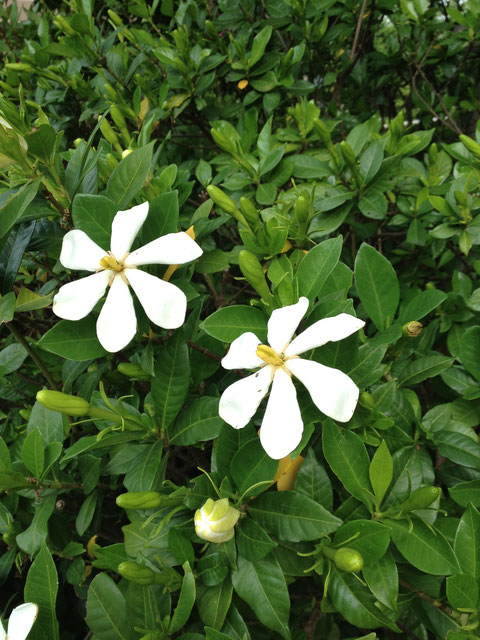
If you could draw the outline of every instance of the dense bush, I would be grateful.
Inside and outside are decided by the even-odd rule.
[[[480,130],[476,126],[479,108],[480,3],[418,0],[233,0],[71,1],[36,0],[21,19],[15,5],[0,7],[0,315],[2,346],[0,352],[0,573],[2,618],[25,601],[40,606],[29,639],[161,640],[405,638],[463,640],[479,638],[480,518],[480,450],[476,428],[480,421]],[[125,283],[127,278],[141,300],[132,304]],[[136,250],[161,236],[182,233],[154,243],[153,250]],[[296,347],[286,348],[298,326]]]

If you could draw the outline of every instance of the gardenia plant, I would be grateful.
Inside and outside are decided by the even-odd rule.
[[[12,612],[9,619],[7,633],[0,622],[0,640],[25,640],[28,636],[31,629],[38,615],[38,606],[33,603],[25,603],[15,608]]]
[[[137,325],[133,300],[129,290],[130,284],[149,318],[155,324],[167,329],[178,328],[184,323],[187,304],[186,295],[176,286],[137,268],[142,265],[155,264],[183,264],[196,259],[202,254],[202,250],[196,242],[184,232],[171,233],[157,239],[130,253],[130,249],[137,234],[148,215],[149,203],[145,202],[139,205],[117,213],[112,223],[110,251],[106,252],[80,230],[69,231],[64,237],[60,258],[61,264],[67,268],[96,272],[85,278],[62,286],[53,301],[53,311],[62,318],[69,320],[78,320],[86,316],[103,296],[108,286],[109,291],[97,321],[97,337],[106,351],[115,352],[125,347],[135,335]]]
[[[274,459],[283,458],[293,451],[300,442],[303,431],[303,423],[294,385],[291,379],[293,374],[307,388],[316,406],[326,415],[341,422],[347,422],[352,416],[358,400],[359,390],[353,381],[343,372],[311,360],[301,359],[298,355],[332,341],[339,341],[358,331],[366,323],[355,317],[344,313],[317,321],[292,340],[293,336],[309,305],[309,300],[302,296],[297,303],[273,311],[268,323],[268,345],[263,345],[254,333],[246,332],[233,341],[227,355],[221,360],[225,369],[254,369],[260,367],[257,372],[229,386],[220,397],[219,414],[228,424],[237,429],[245,427],[254,415],[272,384],[272,388],[260,429],[260,440],[267,454]]]

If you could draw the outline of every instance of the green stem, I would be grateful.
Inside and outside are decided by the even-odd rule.
[[[16,339],[24,348],[38,367],[52,390],[57,390],[57,385],[43,363],[23,336],[13,324],[12,322],[6,322],[5,324],[9,330]]]

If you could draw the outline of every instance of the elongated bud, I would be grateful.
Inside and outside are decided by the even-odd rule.
[[[340,148],[343,156],[346,162],[350,168],[357,168],[356,158],[352,148],[350,146],[345,140],[340,143]]]
[[[266,280],[264,272],[259,260],[254,254],[247,250],[242,250],[239,254],[239,266],[242,273],[251,285],[265,300],[269,300],[272,296]]]
[[[123,24],[122,20],[118,14],[114,11],[112,10],[108,10],[107,12],[109,17],[116,26],[123,26]]]
[[[357,550],[346,547],[341,547],[334,552],[333,561],[338,569],[350,573],[354,573],[362,570],[364,563],[362,555]]]
[[[82,416],[88,415],[90,407],[88,401],[82,398],[57,391],[49,390],[42,390],[37,393],[36,398],[38,402],[48,409],[69,415],[81,417]]]
[[[422,330],[423,326],[420,322],[416,321],[411,321],[402,326],[402,333],[404,337],[411,338],[415,338],[419,335]]]
[[[227,213],[235,217],[235,215],[238,211],[237,207],[233,201],[223,191],[217,187],[213,185],[208,185],[206,189],[210,197],[214,202],[217,205],[223,209]]]
[[[208,541],[218,543],[225,542],[231,539],[234,535],[234,527],[237,522],[240,515],[239,511],[230,505],[227,498],[214,501],[213,499],[209,498],[202,507],[195,512],[194,519],[196,534],[201,538]]]
[[[242,196],[240,199],[240,207],[247,221],[251,225],[256,225],[259,221],[259,214],[257,209],[253,203],[247,198]]]
[[[459,136],[459,138],[462,143],[467,149],[468,150],[478,158],[480,158],[480,145],[475,141],[469,137],[463,134]]]
[[[127,492],[116,497],[116,504],[122,508],[127,510],[130,509],[149,509],[156,508],[162,505],[165,501],[166,496],[164,496],[157,491],[149,490],[150,491],[134,492]]]
[[[151,376],[144,370],[142,368],[139,364],[135,363],[128,362],[126,363],[120,363],[117,367],[117,369],[121,374],[133,379],[144,380],[149,380]]]
[[[375,403],[373,398],[371,394],[370,393],[365,391],[360,394],[359,400],[359,404],[367,409],[372,410],[374,410],[375,406]]]
[[[441,494],[441,490],[440,487],[432,486],[425,486],[417,489],[400,505],[403,511],[410,511],[428,508]]]
[[[438,159],[438,148],[435,142],[430,147],[428,152],[428,156],[429,164],[432,165],[436,164],[436,163]]]
[[[62,31],[68,35],[73,36],[77,35],[76,34],[75,30],[71,27],[68,21],[61,15],[57,15],[53,21],[54,24]]]
[[[132,561],[126,561],[118,564],[117,572],[123,577],[132,582],[145,586],[151,585],[157,582],[157,574],[150,568]]]
[[[296,220],[300,223],[307,223],[309,216],[309,210],[310,206],[309,199],[304,195],[300,195],[297,199],[294,206],[294,216]]]
[[[108,142],[115,145],[119,145],[119,140],[117,135],[106,118],[103,119],[100,125],[100,129],[103,135]]]
[[[328,128],[320,119],[316,118],[314,121],[314,127],[317,133],[324,143],[327,148],[332,147],[332,143],[331,136],[330,132]]]

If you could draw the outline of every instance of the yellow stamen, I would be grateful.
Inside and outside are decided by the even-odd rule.
[[[105,257],[100,260],[100,266],[104,269],[112,270],[114,271],[121,272],[124,268],[123,264],[120,264],[117,259],[110,255],[106,255]]]
[[[274,349],[269,346],[261,344],[257,347],[256,354],[260,358],[265,362],[276,366],[283,366],[284,360]]]

